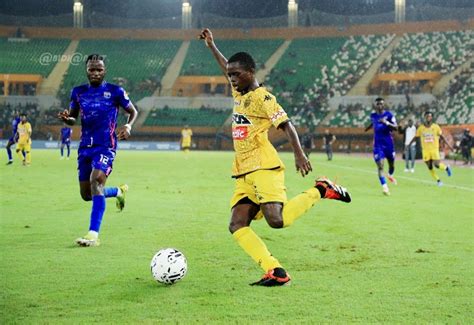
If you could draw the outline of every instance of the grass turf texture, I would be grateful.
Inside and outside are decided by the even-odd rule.
[[[397,162],[398,187],[391,186],[392,196],[384,198],[375,172],[376,168],[370,157],[335,156],[334,162],[327,162],[323,155],[311,155],[314,171],[310,177],[303,178],[295,173],[291,153],[280,154],[287,165],[286,181],[290,198],[312,185],[315,176],[325,175],[337,180],[352,192],[353,202],[347,205],[339,202],[321,201],[290,228],[279,230],[269,228],[263,220],[251,225],[293,277],[292,286],[275,288],[250,287],[248,283],[256,281],[263,273],[239,247],[227,231],[229,216],[228,202],[235,182],[229,177],[232,158],[231,152],[191,152],[187,161],[181,152],[135,152],[119,151],[108,186],[126,183],[131,187],[123,213],[116,213],[114,200],[108,200],[101,233],[102,246],[95,248],[81,248],[73,246],[73,240],[87,232],[91,204],[80,199],[75,160],[59,161],[59,151],[33,150],[33,166],[21,167],[16,159],[13,166],[0,166],[1,184],[1,323],[123,323],[156,322],[170,323],[209,322],[279,323],[286,322],[322,322],[473,323],[473,174],[473,169],[455,168],[453,178],[439,172],[446,186],[437,188],[420,161],[415,174],[403,173],[402,161]],[[182,281],[172,286],[159,285],[152,279],[149,268],[151,257],[162,247],[175,247],[183,251],[188,260],[189,272]]]

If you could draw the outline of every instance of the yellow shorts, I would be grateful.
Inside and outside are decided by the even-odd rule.
[[[262,203],[275,202],[280,202],[284,204],[287,202],[286,188],[284,184],[284,168],[281,168],[273,170],[258,170],[240,177],[236,179],[236,184],[233,196],[230,201],[230,208],[234,207],[240,200],[247,197],[249,199],[253,202],[259,205]]]
[[[422,152],[422,156],[424,161],[436,160],[440,160],[440,155],[439,150],[435,149],[432,149],[428,150],[423,150]]]
[[[23,150],[26,151],[31,151],[31,143],[22,143],[18,142],[16,146],[16,150],[23,151]]]

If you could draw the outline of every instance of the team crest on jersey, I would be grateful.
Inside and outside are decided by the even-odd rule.
[[[241,125],[252,125],[251,121],[244,115],[242,114],[237,113],[233,113],[232,119],[234,124]]]
[[[250,107],[251,101],[251,100],[252,99],[248,98],[244,101],[244,106],[246,109],[249,105]]]
[[[111,98],[111,93],[107,91],[106,92],[105,91],[103,95],[105,99],[106,97],[107,99]]]
[[[264,100],[265,101],[267,101],[272,100],[272,96],[268,95],[265,95]]]

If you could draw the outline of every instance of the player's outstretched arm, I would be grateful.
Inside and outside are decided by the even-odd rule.
[[[138,114],[136,109],[132,103],[130,101],[130,103],[126,109],[128,116],[127,123],[121,127],[117,128],[117,138],[120,140],[126,140],[130,137],[133,124],[134,124]]]
[[[440,134],[440,139],[442,139],[446,145],[450,148],[451,151],[454,151],[454,149],[451,145],[443,135],[444,134]]]
[[[220,52],[214,42],[212,33],[208,28],[204,28],[201,32],[198,38],[204,40],[206,45],[211,51],[219,66],[226,77],[227,77],[227,70],[226,68],[227,64],[227,60],[224,55]]]
[[[78,110],[72,109],[68,110],[66,109],[61,112],[59,112],[57,116],[58,118],[59,119],[68,125],[74,125],[78,116]]]
[[[372,128],[373,126],[373,125],[371,122],[365,129],[364,131],[366,132]]]
[[[288,121],[284,122],[277,127],[284,131],[292,147],[294,153],[295,159],[295,163],[297,172],[300,172],[303,177],[313,170],[310,162],[305,155],[300,143],[296,130],[289,119]]]

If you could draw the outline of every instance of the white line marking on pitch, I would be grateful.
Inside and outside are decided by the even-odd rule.
[[[316,164],[332,167],[357,171],[375,175],[377,172],[367,170],[348,166],[344,166],[330,163],[319,162]],[[396,178],[398,179],[402,179],[421,183],[432,185],[434,185],[434,181],[421,180],[421,179],[407,177],[405,176],[398,176],[397,174]],[[466,191],[474,192],[474,189],[469,187],[454,185],[444,183],[442,187],[447,187],[457,189],[468,190]]]

